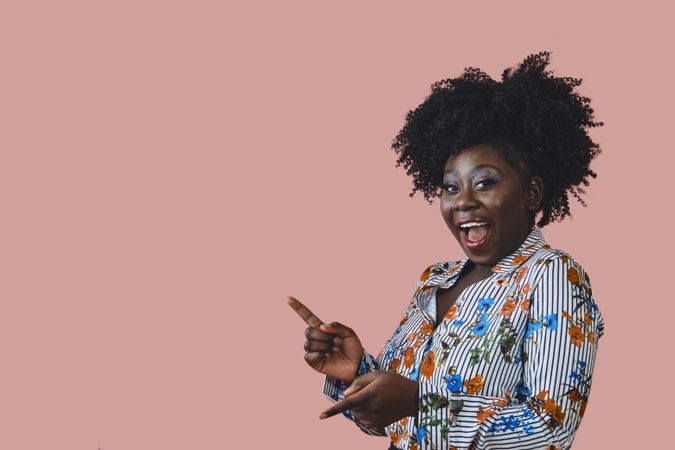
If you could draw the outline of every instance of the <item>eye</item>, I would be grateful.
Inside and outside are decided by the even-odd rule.
[[[447,183],[442,185],[442,189],[447,193],[450,194],[454,194],[458,192],[458,187],[452,184],[447,184]]]
[[[487,179],[482,179],[478,181],[475,185],[475,188],[480,190],[484,190],[488,188],[496,183],[496,181],[492,179],[486,178]]]

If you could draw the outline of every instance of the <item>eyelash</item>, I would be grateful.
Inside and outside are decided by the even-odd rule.
[[[496,183],[496,181],[488,178],[489,179],[483,179],[479,181],[476,183],[476,187],[481,184],[485,183],[487,184],[486,188]],[[456,191],[450,192],[448,189],[455,186],[446,183],[442,185],[442,189],[449,194],[454,194],[458,192]],[[484,190],[485,188],[481,189],[478,190]]]

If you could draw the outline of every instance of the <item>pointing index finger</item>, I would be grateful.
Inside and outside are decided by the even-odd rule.
[[[318,327],[324,323],[310,310],[303,304],[298,300],[293,297],[289,296],[288,299],[288,303],[295,311],[309,326],[314,327]]]
[[[331,417],[335,415],[358,407],[367,402],[368,398],[368,392],[361,391],[349,397],[339,401],[332,406],[327,409],[318,417],[322,420]]]

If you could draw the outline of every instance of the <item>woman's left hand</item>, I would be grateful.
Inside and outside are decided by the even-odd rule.
[[[384,427],[405,417],[417,417],[419,383],[395,373],[384,371],[374,371],[356,378],[345,392],[345,398],[326,410],[321,414],[320,419],[324,419],[345,411],[350,410],[352,415],[364,425],[370,427]]]

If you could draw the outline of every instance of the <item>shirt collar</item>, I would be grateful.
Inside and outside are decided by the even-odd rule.
[[[547,244],[539,227],[534,227],[520,246],[516,251],[510,254],[505,257],[492,267],[492,271],[504,275],[509,274],[518,268],[526,261],[537,251],[543,248],[549,248],[551,247]]]
[[[543,236],[539,227],[534,227],[522,243],[517,250],[505,257],[492,267],[492,271],[496,274],[507,276],[517,269],[537,251],[543,248],[550,248]],[[468,256],[460,261],[442,263],[433,269],[429,277],[424,284],[424,288],[435,286],[442,287],[447,287],[447,285],[453,278],[457,277],[469,259]]]

